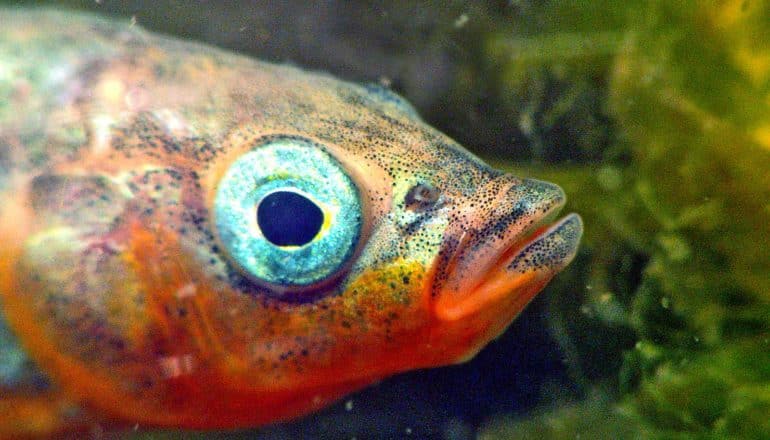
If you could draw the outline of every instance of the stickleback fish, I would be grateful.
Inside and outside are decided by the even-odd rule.
[[[382,87],[351,84],[320,73],[258,61],[209,47],[151,34],[136,26],[91,16],[49,11],[0,10],[0,361],[0,436],[41,435],[82,428],[93,423],[209,429],[255,426],[305,415],[384,377],[409,370],[466,361],[502,332],[550,279],[573,259],[582,233],[581,219],[574,214],[555,220],[566,198],[557,185],[498,172],[422,121],[409,102]]]

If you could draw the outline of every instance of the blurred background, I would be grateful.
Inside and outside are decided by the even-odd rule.
[[[146,29],[208,43],[267,60],[330,72],[346,80],[381,83],[406,96],[428,121],[497,167],[522,175],[558,182],[571,198],[566,210],[580,212],[586,223],[585,241],[575,262],[539,296],[506,333],[467,364],[393,377],[304,420],[254,431],[220,434],[220,438],[441,438],[445,439],[576,438],[770,438],[770,89],[770,2],[759,0],[691,1],[532,0],[416,1],[138,1],[0,2],[73,9],[130,19]],[[138,438],[187,438],[194,433],[137,433]]]

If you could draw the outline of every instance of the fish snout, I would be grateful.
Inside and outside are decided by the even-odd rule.
[[[509,175],[504,175],[489,182],[458,208],[458,213],[448,227],[440,253],[433,283],[433,293],[436,300],[436,314],[444,320],[456,320],[496,304],[506,304],[506,298],[519,304],[509,322],[553,276],[570,262],[574,256],[582,233],[582,223],[578,215],[573,214],[551,225],[566,201],[565,193],[558,185],[534,179],[519,179]]]

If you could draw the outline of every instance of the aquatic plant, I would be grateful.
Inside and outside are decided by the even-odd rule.
[[[499,419],[491,422],[481,438],[572,438],[577,433],[593,438],[639,435],[645,438],[763,438],[770,435],[770,280],[770,203],[770,59],[767,2],[732,1],[715,3],[650,1],[641,3],[626,16],[620,40],[605,64],[607,83],[606,109],[615,129],[614,143],[628,151],[628,161],[620,164],[606,162],[556,171],[548,177],[565,185],[573,207],[587,217],[587,272],[574,277],[585,285],[561,285],[551,303],[554,325],[589,396],[584,401],[525,420]],[[595,23],[594,15],[577,14],[588,23]],[[604,31],[598,26],[586,39]],[[611,2],[598,2],[611,9]]]

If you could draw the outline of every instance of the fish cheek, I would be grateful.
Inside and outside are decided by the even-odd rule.
[[[420,351],[427,328],[431,320],[428,309],[423,303],[423,285],[426,274],[424,266],[414,261],[399,259],[367,269],[352,276],[341,294],[326,301],[325,328],[334,345],[317,366],[322,369],[335,372],[331,378],[364,379],[373,380],[377,378],[418,367],[423,364],[414,355]],[[314,363],[320,360],[310,360]]]
[[[432,263],[437,253],[444,224],[439,217],[435,222],[423,222],[420,228],[408,232],[404,230],[400,216],[396,212],[381,219],[360,257],[354,264],[338,306],[344,319],[339,322],[339,344],[349,344],[348,351],[360,350],[355,362],[371,376],[391,374],[402,371],[445,363],[440,357],[443,347],[430,343],[436,340],[430,286]]]

